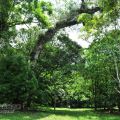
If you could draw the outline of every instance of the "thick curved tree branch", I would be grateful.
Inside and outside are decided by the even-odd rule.
[[[78,24],[77,20],[77,16],[82,13],[94,14],[95,12],[100,11],[102,10],[98,7],[97,7],[90,9],[86,8],[82,9],[84,8],[81,8],[76,11],[77,15],[75,17],[69,18],[63,21],[61,21],[57,23],[56,24],[54,28],[48,29],[48,30],[45,34],[41,35],[39,35],[37,42],[34,47],[33,50],[30,55],[31,61],[33,61],[37,60],[42,49],[44,44],[51,40],[53,38],[57,31],[63,28],[71,26]],[[75,19],[72,19],[73,18]]]

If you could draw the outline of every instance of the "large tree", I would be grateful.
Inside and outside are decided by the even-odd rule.
[[[36,0],[1,0],[0,3],[0,46],[1,58],[2,62],[6,61],[10,61],[11,65],[8,70],[9,73],[14,73],[14,69],[13,66],[18,66],[16,70],[18,70],[16,77],[19,77],[23,65],[23,71],[26,71],[23,75],[23,81],[25,76],[27,80],[28,78],[30,83],[32,82],[30,73],[28,74],[26,68],[23,64],[29,65],[30,63],[29,69],[34,73],[36,67],[37,70],[37,64],[32,64],[36,61],[39,63],[42,59],[43,56],[47,53],[48,57],[50,60],[51,64],[49,64],[50,68],[51,72],[61,74],[62,66],[67,65],[68,61],[71,65],[74,60],[76,61],[78,59],[75,57],[76,51],[70,42],[66,42],[71,49],[68,53],[70,54],[66,54],[66,51],[59,51],[65,55],[65,60],[61,58],[57,53],[59,50],[54,48],[54,57],[48,56],[51,55],[48,51],[43,49],[46,44],[54,38],[59,33],[60,29],[64,30],[64,28],[76,25],[82,23],[84,27],[83,31],[86,31],[88,34],[96,37],[96,41],[100,40],[106,35],[106,31],[110,26],[114,26],[116,32],[118,28],[119,14],[120,0],[98,0],[94,1],[90,0],[81,0],[78,6],[73,4],[72,0],[60,0],[65,3],[66,1],[66,5],[63,9],[58,7],[54,10],[54,6],[51,1],[43,0],[42,1]],[[108,67],[103,70],[99,65],[103,65],[104,68],[106,65],[99,62],[94,60],[98,57],[95,56],[95,59],[92,59],[92,66],[94,69],[89,68],[91,73],[92,69],[94,71],[90,76],[93,80],[101,78],[100,74],[103,74]],[[26,32],[23,27],[21,32],[16,30],[17,27],[21,27],[17,25],[25,25],[29,28],[33,25],[40,27],[36,29],[29,29],[28,31],[30,36],[33,36],[31,32],[35,32],[36,36],[30,40],[30,38]],[[117,58],[114,56],[114,62],[116,75],[118,76],[116,78],[119,82],[119,75],[118,77],[119,72],[118,70],[119,66],[117,62]],[[28,92],[28,94],[24,96],[29,106],[32,98],[30,97],[35,93],[33,89],[33,92]],[[94,93],[94,95],[99,95],[98,93],[100,92],[97,88],[98,92],[96,94],[96,88],[97,86],[104,91],[101,87],[103,83],[96,81],[92,81],[95,82]],[[22,59],[18,59],[19,55],[17,56],[18,51],[26,56],[25,63]],[[16,43],[16,38],[20,43],[24,38],[25,42],[28,41],[28,44],[23,45]],[[10,48],[13,48],[13,52],[15,49],[16,56],[14,56],[14,52],[10,53]],[[1,77],[5,69],[4,68],[7,64],[5,65],[1,71]],[[13,57],[15,61],[12,61],[8,59]],[[19,60],[18,65],[13,63]],[[54,65],[51,60],[55,61],[57,63]],[[98,66],[94,66],[94,61],[96,62]],[[96,54],[92,54],[91,56],[98,55],[98,51]],[[97,76],[99,71],[100,73],[98,78]],[[1,80],[1,84],[2,83],[6,82]],[[51,68],[54,66],[54,68],[52,71]],[[119,91],[119,87],[117,87],[118,92]],[[67,60],[68,57],[71,61]],[[19,78],[18,81],[22,81]],[[21,90],[22,93],[25,90]],[[103,58],[105,59],[106,56],[104,56]],[[14,92],[11,92],[11,96],[12,94]],[[44,63],[41,65],[44,66]],[[97,68],[100,67],[100,70]],[[34,86],[31,87],[34,89]],[[3,77],[5,80],[7,79]],[[61,39],[65,40],[64,38]],[[57,59],[58,61],[54,60]],[[36,79],[32,80],[35,81]],[[88,56],[89,58],[89,53]],[[20,57],[23,58],[25,57]]]
[[[98,11],[101,11],[101,8],[97,6],[98,7],[95,7],[89,8],[87,4],[84,0],[81,1],[81,5],[77,8],[79,9],[71,10],[70,9],[69,15],[68,15],[62,20],[55,22],[55,24],[52,24],[50,21],[48,16],[51,16],[52,14],[52,4],[49,2],[33,0],[16,1],[8,0],[1,0],[1,4],[0,10],[1,18],[0,22],[1,30],[1,37],[4,36],[5,32],[5,31],[9,31],[9,28],[18,25],[26,24],[36,22],[38,22],[38,25],[43,26],[41,27],[47,28],[47,31],[43,34],[40,33],[38,37],[37,41],[30,55],[31,59],[31,60],[35,61],[34,60],[38,59],[39,54],[42,49],[44,44],[52,39],[56,32],[63,28],[71,26],[78,24],[77,19],[80,14],[84,13],[91,14],[91,15]]]

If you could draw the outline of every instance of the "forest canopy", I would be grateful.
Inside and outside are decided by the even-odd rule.
[[[21,104],[22,109],[30,109],[34,105],[58,107],[89,107],[109,109],[111,112],[116,107],[120,110],[120,65],[120,27],[120,0],[0,0],[0,103],[4,103]],[[88,48],[84,48],[74,41],[75,36],[71,39],[69,35],[73,33],[73,29],[77,30],[77,34],[84,33],[79,36],[82,43],[83,37],[85,41],[90,42]],[[68,27],[72,32],[67,32]],[[90,37],[93,40],[89,41]]]

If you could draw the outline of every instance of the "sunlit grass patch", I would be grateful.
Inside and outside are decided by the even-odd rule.
[[[0,114],[0,120],[120,120],[120,115],[118,115],[108,114],[95,112],[94,110],[90,109],[73,109],[61,108],[57,108],[55,114],[53,110],[54,109],[50,109],[46,112],[40,112],[42,111],[36,112],[17,112],[10,114]]]

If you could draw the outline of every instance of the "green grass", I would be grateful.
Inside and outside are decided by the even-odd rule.
[[[54,110],[50,110],[46,112],[18,112],[6,114],[0,114],[0,120],[120,120],[120,115],[114,115],[101,113],[97,113],[95,112],[91,109],[73,109],[57,108],[55,115],[53,111]]]

